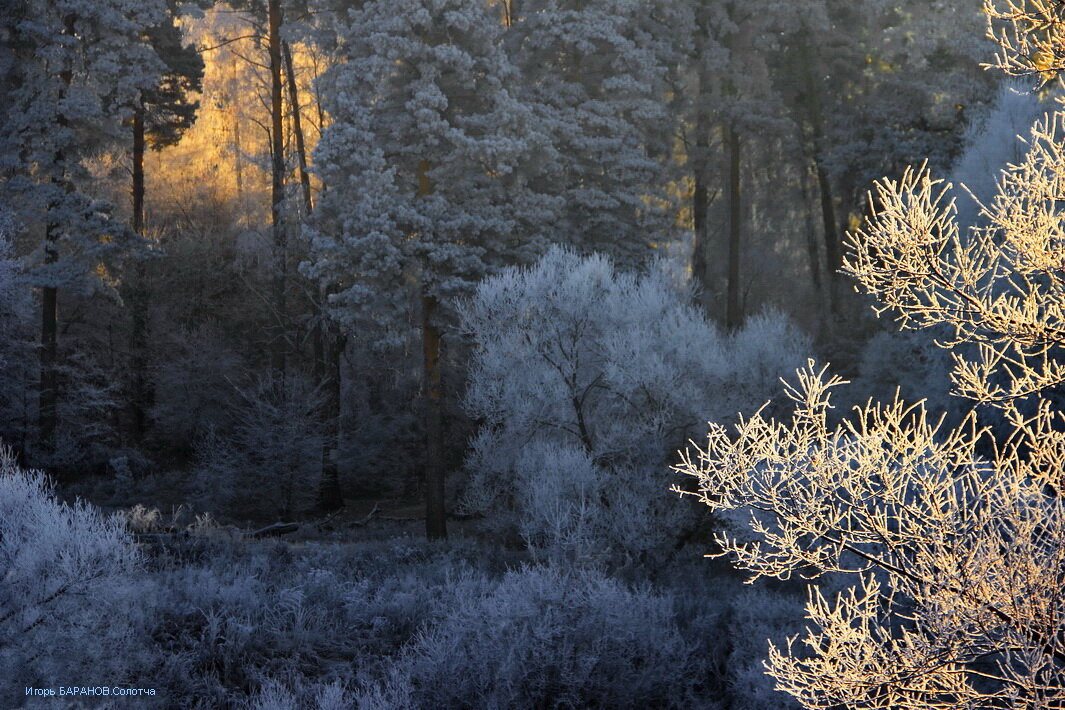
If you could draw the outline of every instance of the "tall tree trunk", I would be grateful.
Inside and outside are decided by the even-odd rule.
[[[324,430],[322,457],[322,474],[318,495],[318,508],[327,511],[337,510],[345,505],[339,480],[338,459],[340,432],[342,381],[342,358],[345,345],[343,338],[335,327],[321,314],[316,335],[316,367],[319,371],[317,379],[323,386],[324,396],[323,418]]]
[[[326,119],[322,101],[319,78],[318,59],[317,55],[312,55],[314,78],[312,85],[315,96],[315,106],[318,123],[318,133],[319,139],[326,126]],[[320,177],[319,188],[324,194],[327,187],[324,181]]]
[[[709,314],[712,277],[710,271],[710,248],[708,223],[709,191],[708,187],[709,177],[708,161],[709,155],[710,121],[702,105],[706,99],[704,95],[707,85],[704,65],[700,62],[697,73],[696,99],[698,106],[695,121],[695,148],[691,156],[694,183],[692,196],[693,248],[691,265],[693,277],[700,290],[700,295],[705,309]],[[705,30],[701,21],[698,28],[697,58],[701,58],[705,51]]]
[[[293,125],[293,130],[297,154],[299,175],[301,184],[305,215],[310,215],[313,207],[312,203],[311,188],[302,122],[298,91],[289,44],[285,41],[282,46],[291,106]]]
[[[693,229],[694,234],[691,264],[692,275],[701,292],[700,297],[708,308],[711,279],[709,271],[710,263],[708,256],[709,249],[707,217],[709,200],[707,182],[708,178],[704,164],[694,167],[694,184],[692,196]]]
[[[439,329],[435,322],[438,300],[426,290],[422,292],[422,319],[426,445],[425,456],[426,524],[427,537],[431,540],[446,538],[445,479],[443,460],[443,447],[440,348],[441,339]]]
[[[820,196],[820,204],[823,227],[827,268],[826,282],[828,287],[829,305],[832,313],[839,313],[838,272],[842,267],[842,258],[837,229],[835,205],[831,183],[826,170],[819,158],[815,156],[815,168]]]
[[[423,282],[421,300],[422,314],[423,366],[423,401],[426,436],[424,479],[426,502],[426,533],[430,540],[446,538],[445,475],[442,458],[443,453],[442,406],[440,353],[441,349],[441,337],[436,318],[439,303]],[[431,194],[433,188],[428,175],[429,163],[423,160],[419,165],[418,178],[418,194],[423,197]]]
[[[800,171],[800,181],[803,198],[807,254],[812,283],[816,293],[820,296],[822,287],[820,255],[816,233],[815,224],[811,205],[812,201],[812,187],[810,183],[810,166],[804,163]]]
[[[234,172],[237,195],[237,204],[240,211],[240,219],[243,226],[247,214],[244,191],[243,176],[243,158],[241,128],[242,120],[241,101],[236,97],[237,77],[236,65],[234,62],[228,95],[228,100],[233,109],[233,138]]]
[[[284,174],[281,40],[280,36],[281,20],[280,0],[268,0],[268,49],[271,84],[271,167],[272,179],[271,202],[271,220],[275,265],[273,281],[273,305],[276,324],[271,353],[271,366],[279,383],[284,386],[287,352],[287,234],[284,223]]]
[[[146,428],[146,411],[151,399],[147,377],[146,336],[147,326],[146,309],[147,305],[146,274],[144,268],[135,268],[132,274],[132,286],[128,292],[128,302],[131,314],[130,349],[131,353],[132,399],[131,406],[133,437],[137,443],[142,441]],[[133,118],[132,223],[132,230],[143,235],[145,218],[144,211],[145,189],[144,164],[145,139],[144,110],[143,104],[138,102]]]
[[[144,222],[144,200],[145,194],[144,171],[145,132],[143,103],[138,101],[133,120],[132,173],[132,229],[139,234],[143,234]]]
[[[52,284],[42,287],[40,370],[38,401],[38,431],[42,444],[50,450],[54,449],[56,431],[58,424],[57,406],[58,390],[58,288]],[[56,201],[48,206],[44,251],[46,265],[55,264],[58,260],[58,241],[62,224],[56,220],[55,213],[61,205]],[[66,179],[65,156],[63,149],[58,149],[53,158],[58,173],[51,178],[52,183],[69,192],[71,188]],[[75,35],[75,14],[68,14],[64,19],[64,34],[71,37]],[[68,94],[73,78],[73,71],[70,66],[59,73]],[[67,117],[61,113],[57,116],[57,123],[64,128],[70,125]]]
[[[820,204],[824,238],[827,271],[826,280],[830,311],[834,314],[838,313],[839,303],[838,283],[842,260],[834,197],[831,182],[824,166],[823,149],[823,132],[824,120],[820,92],[815,80],[814,73],[817,62],[811,38],[806,38],[804,46],[805,61],[803,70],[807,97],[806,103],[811,132],[813,160],[820,198]]]
[[[729,229],[727,303],[726,323],[729,330],[735,330],[742,324],[743,316],[740,298],[740,271],[742,224],[741,183],[740,169],[741,163],[741,140],[735,128],[731,124],[726,127],[726,138],[729,157]]]

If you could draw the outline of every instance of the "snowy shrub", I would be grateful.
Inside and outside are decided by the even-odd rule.
[[[69,506],[57,500],[43,473],[19,470],[9,450],[0,449],[0,678],[0,704],[11,708],[26,686],[52,687],[58,684],[84,684],[106,680],[109,686],[126,682],[136,654],[134,591],[135,552],[120,520],[103,518],[97,510],[80,501]]]
[[[807,339],[778,314],[753,317],[747,328],[732,336],[722,336],[662,269],[641,277],[618,272],[604,256],[583,257],[556,247],[531,268],[512,268],[484,281],[460,313],[475,343],[465,403],[468,414],[482,423],[467,461],[470,478],[462,504],[469,510],[485,514],[498,531],[521,536],[530,546],[549,555],[639,554],[676,539],[690,514],[671,497],[668,464],[672,451],[708,420],[728,420],[740,409],[760,405],[777,390],[777,378],[795,369],[810,346]]]
[[[322,437],[318,416],[321,409],[321,395],[309,382],[291,377],[282,388],[266,378],[251,389],[237,392],[239,399],[231,405],[231,416],[235,424],[229,433],[212,432],[202,439],[198,448],[197,480],[204,504],[213,505],[232,515],[249,518],[288,517],[310,509],[315,503],[321,467]]]
[[[386,681],[361,693],[360,708],[410,707],[423,708],[457,707],[514,708],[585,707],[638,708],[696,707],[697,690],[707,675],[700,654],[678,631],[670,600],[643,589],[632,589],[590,570],[564,572],[554,568],[534,567],[508,573],[499,584],[481,595],[462,598],[445,618],[419,635],[389,670]]]
[[[313,684],[309,687],[299,687],[294,690],[277,681],[267,681],[247,707],[251,710],[300,710],[304,707],[308,710],[352,710],[354,702],[350,695],[339,682],[327,684]],[[300,702],[300,696],[308,698],[309,702]]]
[[[742,327],[728,338],[725,354],[727,361],[726,371],[719,376],[722,381],[714,394],[724,410],[723,415],[715,420],[734,419],[740,411],[749,411],[772,399],[774,405],[780,405],[784,399],[777,394],[781,377],[788,377],[801,365],[812,350],[812,341],[782,312],[769,309],[747,318]],[[783,411],[779,406],[774,406],[774,412]]]
[[[218,530],[201,537],[205,553],[188,564],[177,564],[165,557],[154,559],[153,590],[148,601],[154,619],[152,633],[169,665],[154,677],[178,708],[200,703],[205,707],[224,707],[234,697],[252,694],[251,707],[294,700],[290,708],[331,708],[327,701],[344,695],[338,682],[350,689],[361,683],[370,684],[386,673],[392,657],[415,638],[419,630],[438,622],[463,599],[483,597],[490,585],[488,573],[473,569],[474,561],[482,568],[494,566],[491,550],[454,541],[446,549],[424,543],[406,544],[400,541],[335,545],[311,544],[296,549],[283,542],[252,541],[231,537]]]
[[[769,708],[788,710],[799,706],[792,698],[774,688],[775,682],[766,672],[764,664],[768,643],[784,644],[787,638],[799,634],[803,629],[803,596],[795,590],[789,593],[761,587],[755,588],[745,586],[731,601],[726,632],[727,639],[726,684],[732,710],[762,710]]]

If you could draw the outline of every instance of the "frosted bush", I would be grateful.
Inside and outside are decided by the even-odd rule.
[[[248,705],[249,710],[317,710],[353,710],[353,699],[340,683],[322,684],[313,684],[308,688],[299,688],[297,692],[292,690],[285,684],[272,680],[266,682]],[[300,696],[307,698],[307,702],[300,702]]]
[[[43,473],[19,470],[9,450],[0,448],[0,675],[5,681],[0,687],[0,704],[11,708],[26,686],[49,687],[61,684],[95,683],[105,679],[110,686],[126,682],[135,663],[137,618],[134,603],[135,552],[120,520],[104,518],[97,510],[82,502],[68,505],[57,500]]]
[[[445,618],[418,636],[387,674],[388,680],[360,695],[360,707],[460,707],[509,708],[584,707],[640,708],[699,707],[694,693],[706,674],[701,655],[679,633],[670,600],[642,589],[633,590],[590,570],[564,572],[554,568],[534,567],[508,573],[496,587],[480,595],[463,598]]]
[[[483,423],[466,464],[470,477],[463,501],[465,509],[485,514],[497,531],[521,536],[531,547],[550,556],[588,557],[605,554],[639,554],[674,541],[693,518],[667,493],[672,481],[667,465],[672,451],[708,420],[728,420],[740,409],[761,404],[776,390],[777,378],[800,364],[810,342],[779,314],[763,313],[733,337],[723,336],[690,302],[690,298],[662,268],[643,276],[619,272],[601,255],[583,257],[556,247],[531,268],[511,268],[483,282],[460,313],[475,343],[465,404],[468,413]]]
[[[788,710],[800,707],[793,699],[774,688],[774,680],[764,672],[765,650],[770,641],[779,643],[803,631],[803,595],[783,592],[760,587],[746,587],[732,598],[726,631],[728,656],[726,662],[727,674],[726,683],[732,710],[762,710],[769,708]]]
[[[780,311],[768,309],[748,318],[742,327],[729,337],[726,348],[727,364],[719,385],[713,395],[724,414],[716,420],[733,419],[739,414],[770,401],[777,406],[783,401],[778,392],[781,377],[790,375],[812,350],[812,340]]]

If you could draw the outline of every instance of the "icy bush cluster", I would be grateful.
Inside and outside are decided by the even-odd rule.
[[[955,418],[970,406],[966,400],[951,394],[952,384],[950,375],[953,364],[950,351],[936,346],[934,333],[913,331],[882,331],[873,336],[862,349],[859,364],[859,375],[849,396],[855,404],[863,404],[870,400],[891,401],[897,391],[904,401],[915,402],[923,399],[927,410],[934,414],[946,413]]]
[[[136,554],[120,520],[103,517],[95,508],[81,502],[68,505],[59,501],[42,473],[20,470],[9,450],[0,448],[0,679],[0,705],[11,708],[26,686],[52,687],[59,679],[108,678],[112,686],[125,682],[136,664],[138,613],[136,601]]]
[[[510,572],[480,595],[465,598],[439,623],[422,631],[397,659],[385,683],[360,697],[364,707],[453,707],[522,708],[598,706],[620,708],[663,707],[692,707],[696,690],[704,682],[705,660],[698,655],[696,644],[679,633],[670,599],[645,589],[631,589],[596,572],[534,567]]]
[[[463,323],[476,344],[465,402],[468,413],[482,423],[467,461],[470,478],[463,501],[466,510],[484,514],[497,532],[520,536],[532,550],[550,559],[583,559],[608,554],[637,555],[673,541],[691,521],[691,513],[670,494],[669,456],[707,421],[730,420],[737,411],[761,405],[776,391],[779,377],[794,371],[809,351],[809,340],[782,316],[768,312],[750,319],[744,328],[731,336],[720,333],[660,269],[643,276],[620,272],[602,255],[584,257],[556,247],[532,267],[509,269],[484,281],[462,311]]]
[[[702,563],[654,586],[646,581],[621,582],[589,567],[515,564],[499,548],[457,538],[444,547],[397,537],[384,542],[290,544],[279,541],[254,541],[209,524],[192,525],[161,549],[144,542],[145,537],[166,536],[177,516],[138,507],[120,518],[105,518],[87,504],[66,505],[56,500],[41,474],[19,471],[7,454],[0,461],[0,559],[7,566],[0,578],[0,674],[18,682],[0,691],[5,708],[23,701],[11,694],[29,685],[48,687],[60,679],[101,678],[112,684],[158,688],[158,708],[252,710],[328,710],[461,707],[481,708],[646,707],[724,708],[786,707],[755,666],[764,653],[764,639],[795,631],[783,615],[799,602],[793,595],[759,592],[757,600],[735,595],[737,581],[709,574]],[[126,527],[138,529],[145,552],[138,556]]]
[[[467,707],[471,708],[662,707],[721,709],[727,696],[740,708],[787,707],[757,667],[765,652],[765,639],[796,630],[783,614],[796,612],[800,598],[766,591],[735,597],[739,581],[715,579],[699,567],[695,575],[655,587],[619,582],[594,569],[533,565],[508,568],[490,547],[456,539],[449,548],[398,541],[341,545],[311,545],[296,555],[283,543],[236,543],[220,539],[207,542],[201,559],[185,565],[166,564],[154,573],[153,631],[165,659],[163,680],[177,705],[195,699],[208,707],[235,707],[259,710],[308,710]]]

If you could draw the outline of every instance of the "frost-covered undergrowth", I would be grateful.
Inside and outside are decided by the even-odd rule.
[[[47,479],[40,473],[20,470],[9,450],[0,447],[0,679],[0,706],[13,707],[24,700],[24,688],[97,683],[105,677],[112,686],[128,684],[144,660],[144,608],[138,601],[146,580],[138,573],[137,554],[121,521],[105,517],[87,503],[68,505],[57,500]]]
[[[717,578],[697,556],[666,583],[615,580],[596,570],[533,564],[505,565],[488,545],[458,538],[443,546],[399,540],[343,545],[234,542],[206,537],[196,544],[200,560],[178,565],[166,560],[154,571],[153,634],[167,660],[165,681],[176,707],[333,710],[337,708],[430,708],[661,707],[754,709],[789,706],[760,670],[769,640],[796,633],[802,599],[797,594],[761,591],[755,599],[733,576]]]
[[[595,569],[502,557],[497,546],[459,537],[441,545],[400,538],[370,543],[252,541],[233,531],[200,523],[166,545],[138,548],[128,528],[144,532],[163,518],[140,507],[121,519],[106,518],[89,505],[59,503],[40,474],[20,471],[7,455],[0,460],[0,557],[1,666],[4,707],[19,707],[25,686],[101,684],[158,689],[152,708],[260,710],[340,710],[350,708],[476,708],[627,707],[744,708],[788,707],[759,670],[767,639],[793,634],[801,600],[792,593],[763,592],[754,600],[732,575],[718,576],[698,555],[652,580],[613,578]],[[140,707],[144,700],[122,699],[122,707]]]

